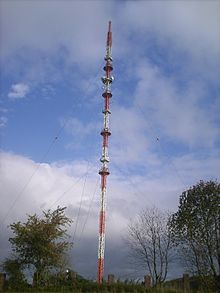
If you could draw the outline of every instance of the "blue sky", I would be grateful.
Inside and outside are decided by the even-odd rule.
[[[2,1],[0,16],[0,57],[1,67],[0,88],[0,100],[1,196],[5,207],[1,206],[1,234],[8,236],[6,225],[19,219],[25,219],[25,215],[60,204],[68,207],[67,212],[75,221],[70,234],[76,229],[75,249],[70,253],[70,265],[86,277],[94,277],[96,272],[99,196],[99,160],[101,153],[101,138],[99,134],[103,121],[102,109],[103,105],[101,77],[104,73],[103,68],[108,20],[112,20],[113,38],[114,80],[110,122],[112,134],[109,149],[111,174],[108,179],[106,263],[106,273],[113,272],[119,276],[132,275],[133,271],[126,262],[126,251],[122,239],[129,221],[137,215],[143,207],[155,205],[162,209],[175,211],[182,191],[200,180],[219,179],[220,163],[219,116],[220,102],[219,85],[220,67],[220,1],[33,1]],[[8,243],[1,238],[1,255],[8,255]],[[80,216],[76,225],[76,219],[80,208]]]

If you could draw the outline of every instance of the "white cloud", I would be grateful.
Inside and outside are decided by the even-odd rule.
[[[114,162],[121,161],[121,164],[125,164],[130,166],[134,164],[143,165],[143,163],[147,161],[149,165],[153,164],[154,165],[159,163],[158,159],[154,154],[150,153],[150,143],[148,135],[149,133],[149,129],[144,118],[134,107],[128,108],[114,105],[112,108],[112,114],[110,118],[110,124],[112,132],[112,137],[110,137],[110,156]]]
[[[100,179],[97,173],[98,166],[88,166],[87,162],[74,161],[70,163],[66,162],[56,162],[52,164],[41,163],[37,163],[27,158],[14,154],[1,152],[0,155],[0,182],[2,193],[4,200],[4,204],[0,206],[1,224],[4,217],[8,212],[8,215],[4,222],[4,226],[0,225],[1,233],[8,237],[8,232],[6,232],[6,226],[14,221],[25,220],[27,214],[40,213],[42,209],[54,208],[58,205],[63,206],[67,206],[67,215],[71,217],[75,221],[70,231],[72,236],[75,229],[76,220],[82,196],[82,203],[76,236],[74,248],[72,252],[73,256],[74,268],[83,274],[87,272],[88,256],[91,263],[90,273],[96,270],[97,247],[98,235],[98,224],[99,202],[100,191],[98,183]],[[125,171],[122,167],[119,173],[113,166],[111,170],[111,174],[108,179],[107,198],[107,250],[111,259],[118,263],[118,271],[124,269],[122,264],[117,262],[117,258],[111,250],[116,245],[120,250],[123,246],[121,236],[125,231],[130,219],[134,217],[138,212],[146,206],[156,205],[158,208],[176,210],[179,196],[185,188],[201,179],[215,179],[219,173],[219,154],[215,153],[212,157],[198,161],[194,156],[181,157],[174,162],[175,165],[182,177],[186,179],[187,186],[183,186],[174,170],[168,165],[164,165],[156,176],[149,176],[152,170],[148,169],[144,175],[127,176]],[[0,241],[0,250],[6,254],[7,247],[5,242]],[[90,205],[92,206],[85,229],[83,229]],[[121,257],[125,260],[127,256],[125,250]],[[87,253],[92,243],[91,255]],[[107,260],[108,266],[108,270],[111,271],[111,266]],[[84,194],[82,192],[85,184]],[[32,173],[35,172],[31,180]]]
[[[113,22],[114,38],[114,52],[122,54],[128,50],[134,50],[134,44],[129,46],[129,41],[128,36],[132,34],[142,33],[142,42],[146,36],[146,40],[153,31],[161,42],[169,40],[183,50],[189,50],[195,56],[205,57],[204,51],[217,54],[220,48],[220,41],[219,34],[220,20],[219,16],[220,6],[219,2],[215,1],[204,1],[200,3],[197,1],[166,1],[166,4],[162,1],[150,2],[152,1],[123,1],[122,3],[106,1],[55,1],[52,5],[51,1],[37,2],[28,2],[20,0],[19,3],[16,1],[1,1],[1,18],[2,23],[1,28],[2,50],[3,54],[7,54],[20,47],[29,47],[51,51],[60,46],[65,46],[71,54],[72,60],[78,61],[82,64],[86,63],[91,65],[91,61],[97,61],[103,53],[103,45],[105,41],[106,21],[111,18]]]
[[[142,61],[141,63],[136,66],[136,75],[138,79],[134,103],[143,113],[146,113],[145,118],[154,127],[160,130],[161,135],[167,135],[171,140],[175,141],[176,139],[190,147],[199,147],[203,146],[210,147],[214,146],[219,134],[219,130],[216,123],[217,119],[217,110],[212,107],[212,101],[207,100],[205,105],[203,104],[206,92],[202,90],[202,85],[200,89],[192,83],[180,90],[173,80],[173,77],[168,77],[163,74],[158,67]]]
[[[77,1],[55,1],[52,5],[51,1],[37,2],[16,1],[6,2],[1,2],[2,10],[1,15],[2,23],[1,27],[2,31],[1,37],[2,41],[2,54],[10,53],[18,47],[29,47],[46,50],[53,50],[60,46],[64,46],[70,51],[72,60],[78,60],[83,61],[86,57],[88,63],[92,60],[96,59],[101,56],[104,40],[104,32],[107,26],[106,21],[107,17],[112,5],[111,3],[104,3],[101,1],[85,1],[81,2]]]
[[[161,41],[174,41],[176,45],[184,50],[188,50],[196,55],[200,55],[203,51],[218,54],[220,47],[220,39],[219,35],[220,31],[220,17],[219,19],[220,3],[217,1],[204,1],[199,3],[196,1],[170,1],[140,2],[126,1],[120,15],[123,22],[126,22],[125,28],[127,31],[132,30],[139,30],[140,33],[146,32],[147,34],[152,32],[156,33]]]
[[[35,208],[39,209],[41,204],[48,205],[52,205],[53,201],[57,199],[62,192],[69,188],[75,182],[73,181],[87,172],[87,162],[75,163],[69,163],[68,169],[65,164],[53,163],[52,165],[44,163],[37,163],[25,157],[8,153],[1,153],[1,170],[2,174],[1,178],[3,186],[9,197],[6,200],[9,204],[11,200],[16,198],[16,196],[22,188],[28,181],[34,172],[34,175],[27,187],[22,194],[18,202],[23,202],[24,200],[27,204],[27,210],[24,212],[28,212],[28,208],[32,206],[35,200]],[[80,197],[79,193],[78,195],[72,199],[77,201]],[[14,183],[10,186],[9,182]],[[20,168],[22,172],[18,172]],[[18,214],[19,210],[17,210]]]
[[[75,117],[67,119],[62,119],[61,122],[62,127],[63,127],[67,134],[71,135],[71,140],[66,146],[67,149],[83,149],[84,147],[89,148],[89,146],[92,147],[91,142],[91,138],[93,138],[95,132],[96,133],[98,134],[101,128],[102,127],[99,127],[101,123],[91,122],[87,122],[82,119],[74,118]]]
[[[11,89],[9,93],[8,92],[8,97],[11,99],[18,99],[23,98],[28,94],[29,90],[30,90],[28,85],[23,83],[16,83],[18,84],[13,84],[11,87]]]
[[[7,117],[1,116],[0,117],[0,128],[4,128],[6,125],[8,121]]]
[[[71,118],[61,122],[67,132],[68,133],[79,138],[81,137],[82,138],[89,135],[93,131],[96,129],[97,129],[97,124],[93,123],[84,123],[80,120],[76,118]]]
[[[2,188],[4,191],[4,206],[0,207],[2,218],[25,184],[27,186],[23,191],[10,213],[10,218],[24,217],[26,213],[40,210],[42,206],[48,208],[57,204],[66,205],[71,205],[76,209],[79,205],[85,177],[87,177],[85,193],[83,200],[88,205],[91,198],[91,193],[94,189],[98,178],[98,163],[94,166],[85,161],[61,162],[54,162],[53,164],[37,163],[25,157],[9,153],[1,152],[1,173],[0,180]],[[156,193],[158,197],[158,201],[162,199],[163,193],[171,190],[175,191],[183,188],[178,176],[174,177],[175,171],[169,162],[161,167],[157,175],[152,177],[148,174],[128,176],[125,168],[116,169],[112,167],[113,172],[109,178],[108,199],[109,204],[113,207],[113,213],[118,213],[118,217],[129,217],[133,213],[135,213],[147,203],[148,199],[141,202],[136,199],[138,193],[143,194],[148,190],[149,200],[153,205]],[[183,156],[175,159],[173,162],[181,175],[187,181],[186,184],[192,184],[201,179],[212,178],[218,179],[219,169],[219,156],[218,152],[214,152],[212,156],[200,160],[192,155]],[[99,187],[94,201],[99,201]],[[147,169],[147,173],[155,172],[152,169]],[[131,213],[126,213],[127,209],[131,210]],[[33,178],[29,181],[34,172]],[[108,212],[111,213],[111,208]],[[134,211],[134,204],[136,207]],[[79,178],[80,180],[76,183]],[[132,184],[134,185],[131,189]]]

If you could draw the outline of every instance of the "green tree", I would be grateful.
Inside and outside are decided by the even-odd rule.
[[[27,282],[23,273],[23,267],[21,263],[18,260],[14,259],[6,259],[3,264],[2,267],[2,268],[8,275],[9,276],[8,281],[8,288],[14,290],[23,289],[27,288]]]
[[[68,240],[67,228],[72,222],[65,214],[65,208],[58,207],[55,211],[48,210],[43,212],[43,216],[42,218],[35,214],[33,215],[29,215],[27,221],[23,223],[17,222],[10,225],[10,227],[14,235],[9,240],[12,246],[13,255],[18,262],[25,268],[33,269],[34,274],[33,283],[37,286],[44,283],[48,272],[55,269],[60,269],[62,266],[65,258],[65,254],[72,244]]]
[[[170,227],[172,232],[174,241],[178,244],[188,267],[192,272],[200,276],[205,284],[211,288],[212,283],[216,289],[217,288],[220,293],[220,275],[219,277],[220,269],[220,183],[213,181],[207,181],[209,182],[200,181],[199,183],[183,192],[180,198],[178,211],[173,215],[170,223]]]

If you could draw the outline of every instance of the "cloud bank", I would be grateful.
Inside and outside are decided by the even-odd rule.
[[[37,213],[41,215],[42,209],[56,208],[58,205],[67,206],[67,215],[72,218],[74,222],[69,232],[74,243],[73,249],[70,253],[71,265],[78,271],[89,277],[95,277],[96,266],[98,227],[99,195],[99,177],[95,166],[82,161],[70,162],[54,162],[53,164],[37,163],[28,158],[10,153],[1,152],[0,181],[4,205],[0,206],[1,222],[1,235],[5,235],[1,240],[2,258],[9,253],[9,248],[6,242],[9,232],[5,226],[17,220],[25,221],[27,214]],[[197,161],[188,156],[175,161],[175,168],[181,172],[178,176],[174,176],[175,169],[170,166],[161,166],[153,177],[146,174],[131,177],[117,167],[112,166],[112,175],[109,179],[109,186],[107,198],[108,205],[107,212],[107,242],[108,258],[112,261],[106,263],[106,274],[113,271],[119,275],[124,275],[129,268],[127,261],[127,250],[122,251],[123,243],[123,236],[125,236],[128,223],[143,207],[156,205],[160,208],[175,210],[178,203],[178,198],[185,186],[181,179],[184,178],[193,183],[202,178],[209,176],[213,179],[220,165],[219,157],[210,160]],[[121,254],[119,258],[114,252],[118,248]],[[88,257],[92,262],[87,268]],[[213,169],[210,174],[210,165]],[[88,245],[93,248],[88,250]]]

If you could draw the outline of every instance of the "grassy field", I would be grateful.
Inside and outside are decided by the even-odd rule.
[[[44,291],[46,290],[35,291],[31,290],[27,291],[23,291],[19,290],[15,291],[8,290],[4,291],[0,291],[0,292],[17,293],[44,293],[42,292],[49,293],[59,293],[63,292],[68,293],[72,292],[73,293],[217,293],[217,291],[213,292],[214,291],[196,291],[192,290],[188,291],[178,290],[170,288],[170,289],[165,288],[157,289],[149,289],[143,288],[142,290],[138,289],[139,290],[133,289],[132,290],[126,289],[124,288],[119,290],[119,289],[108,290],[106,289],[102,290],[100,289],[92,291],[93,290],[87,289],[89,290],[83,289],[77,289],[67,290],[64,288],[65,289],[57,290],[50,290]]]
[[[127,288],[113,288],[109,289],[105,288],[106,289],[98,288],[97,290],[91,291],[91,288],[73,289],[69,290],[66,288],[64,288],[60,290],[56,290],[50,291],[51,290],[44,291],[46,290],[39,291],[31,290],[19,291],[21,290],[16,291],[12,291],[8,290],[3,292],[14,293],[19,293],[17,292],[24,293],[64,293],[62,292],[68,293],[72,292],[73,293],[216,293],[218,292],[204,291],[188,291],[178,290],[170,288],[162,288],[158,289],[150,288],[144,288],[142,285],[142,288],[138,288],[137,291],[135,288],[131,289]]]

